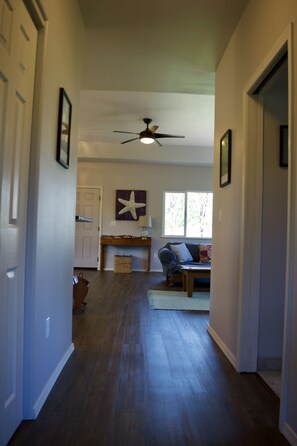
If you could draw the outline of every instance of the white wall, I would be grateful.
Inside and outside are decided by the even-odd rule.
[[[116,221],[116,226],[112,226],[110,222],[115,221],[115,193],[117,189],[138,190],[147,190],[147,215],[151,215],[153,227],[150,231],[152,239],[152,249],[151,270],[161,271],[161,265],[157,257],[158,249],[163,246],[169,240],[161,237],[162,229],[163,190],[185,190],[212,191],[212,167],[207,167],[148,164],[93,162],[78,162],[78,186],[103,186],[103,218],[102,235],[140,235],[140,229],[136,222]],[[129,253],[133,254],[133,270],[146,270],[146,251],[139,249],[132,250],[128,248]],[[106,269],[113,269],[113,254],[124,254],[128,252],[121,248],[109,248],[106,257]]]
[[[244,171],[243,148],[243,121],[243,93],[245,86],[252,77],[290,23],[297,26],[297,9],[295,0],[250,0],[239,24],[218,67],[216,74],[215,135],[214,176],[214,222],[212,262],[213,267],[212,282],[212,302],[210,318],[210,328],[216,335],[219,341],[236,361],[240,287],[240,248],[242,201],[242,176]],[[297,344],[297,279],[292,277],[289,290],[290,299],[286,314],[286,361],[291,365],[286,371],[286,381],[285,392],[282,399],[282,414],[281,429],[297,443],[297,380],[297,355],[292,346]],[[224,188],[219,188],[217,180],[219,173],[219,139],[229,127],[232,131],[233,142],[232,153],[232,183]],[[296,141],[292,140],[292,176],[290,185],[291,213],[295,215],[297,193],[296,188]],[[291,268],[296,271],[295,258],[292,253],[297,250],[297,231],[294,219],[291,219]],[[294,79],[294,103],[297,102],[296,76]],[[293,116],[292,130],[295,135],[297,116]],[[297,71],[297,59],[293,58],[295,76]],[[297,39],[295,31],[294,44],[296,49]],[[254,240],[250,239],[251,249]],[[220,210],[222,217],[219,222]],[[250,182],[254,181],[251,175]]]
[[[30,176],[28,230],[26,273],[25,356],[24,360],[25,372],[24,382],[25,392],[25,416],[30,418],[37,415],[60,369],[72,350],[72,285],[74,246],[75,207],[78,115],[83,36],[83,25],[76,0],[42,0],[48,20],[46,26],[39,34],[39,52],[37,62],[37,77]],[[66,170],[56,162],[56,153],[59,91],[59,87],[64,87],[69,96],[73,106],[71,140],[70,168]],[[46,318],[50,318],[50,334],[46,340],[45,332]]]

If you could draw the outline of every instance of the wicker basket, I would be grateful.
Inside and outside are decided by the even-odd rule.
[[[115,255],[114,258],[114,272],[117,273],[131,273],[132,271],[132,257],[131,255],[125,256],[119,255]]]

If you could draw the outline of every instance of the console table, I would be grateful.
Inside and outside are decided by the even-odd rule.
[[[151,247],[151,238],[127,236],[105,236],[103,235],[100,239],[100,271],[104,270],[104,259],[105,251],[108,246],[117,246],[138,247],[143,247],[147,249],[147,271],[150,271]]]

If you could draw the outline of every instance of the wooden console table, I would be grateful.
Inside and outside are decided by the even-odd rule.
[[[104,259],[105,249],[109,246],[117,246],[138,247],[142,247],[147,248],[147,271],[150,271],[151,247],[151,238],[149,237],[145,238],[141,237],[125,236],[102,236],[100,239],[100,271],[104,270]]]

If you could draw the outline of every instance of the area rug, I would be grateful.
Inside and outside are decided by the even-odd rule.
[[[209,292],[194,292],[191,298],[187,297],[187,293],[182,291],[173,291],[153,290],[149,290],[147,293],[149,304],[152,309],[175,310],[186,310],[205,311],[209,311]]]

